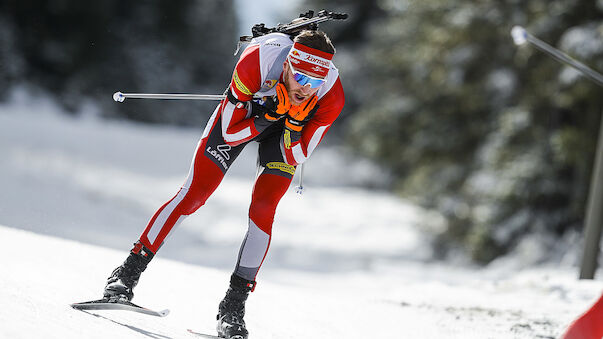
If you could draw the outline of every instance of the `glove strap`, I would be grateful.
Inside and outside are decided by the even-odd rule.
[[[264,114],[264,118],[269,121],[272,122],[274,122],[278,120],[284,116],[282,115],[280,115],[273,111],[269,110]]]
[[[288,118],[287,118],[285,122],[285,127],[293,131],[297,132],[301,132],[302,129],[304,124],[300,121]]]

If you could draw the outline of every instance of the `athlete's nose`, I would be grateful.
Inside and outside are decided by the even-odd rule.
[[[306,96],[310,94],[311,94],[312,90],[314,90],[310,87],[312,86],[307,85],[303,86],[302,87],[302,93]]]

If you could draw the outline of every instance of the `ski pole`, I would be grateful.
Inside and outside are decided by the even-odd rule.
[[[304,166],[303,162],[300,166],[300,170],[299,185],[295,187],[295,189],[296,193],[301,194],[299,195],[303,194],[304,187],[303,186],[303,172]]]
[[[142,93],[123,93],[118,91],[113,94],[114,101],[119,102],[124,102],[126,98],[145,99],[169,99],[192,100],[222,100],[227,96],[223,95],[212,95],[190,94],[164,94]],[[299,185],[295,187],[296,193],[301,195],[304,189],[303,184],[303,169],[305,165],[301,164],[300,169],[300,174]]]
[[[580,71],[584,75],[601,86],[603,86],[603,75],[574,59],[565,53],[553,47],[541,40],[528,33],[522,26],[514,26],[511,31],[512,37],[516,45],[522,45],[528,42],[530,43],[540,50],[546,53],[555,59],[561,62],[566,63]]]
[[[585,217],[584,234],[584,249],[579,278],[582,279],[593,279],[597,268],[597,264],[598,254],[600,250],[600,240],[602,231],[603,219],[603,213],[600,208],[603,197],[603,117],[600,121],[599,134],[587,201],[587,209]],[[598,85],[603,86],[603,76],[599,73],[564,53],[529,34],[523,27],[516,26],[512,28],[511,34],[516,45],[521,45],[529,42],[542,51],[548,54],[558,61],[566,63],[573,67]]]
[[[113,94],[113,100],[117,102],[124,102],[126,98],[143,99],[163,99],[196,100],[215,100],[219,101],[224,99],[226,95],[213,95],[191,94],[165,94],[143,93],[123,93],[118,91]]]

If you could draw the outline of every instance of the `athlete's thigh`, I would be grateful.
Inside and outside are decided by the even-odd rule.
[[[202,144],[203,148],[203,154],[220,168],[221,171],[225,174],[244,148],[249,142],[248,142],[234,146],[228,145],[223,138],[221,124],[221,116],[216,119],[216,120],[210,131],[206,141]]]
[[[259,165],[263,167],[262,173],[279,175],[292,180],[296,167],[286,163],[281,152],[280,144],[281,132],[277,133],[273,133],[259,142]]]

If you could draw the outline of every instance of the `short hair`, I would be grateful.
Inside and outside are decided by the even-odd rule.
[[[309,30],[304,30],[294,37],[294,41],[308,47],[312,48],[331,54],[335,54],[335,48],[332,43],[329,37],[325,33],[321,31]]]

